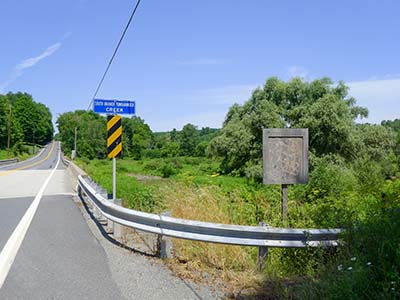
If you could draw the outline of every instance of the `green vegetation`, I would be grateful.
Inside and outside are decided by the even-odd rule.
[[[278,298],[305,299],[400,299],[400,269],[400,120],[383,121],[381,125],[357,124],[355,119],[367,116],[367,109],[355,105],[355,100],[347,94],[348,88],[342,83],[335,85],[327,78],[306,82],[296,78],[287,83],[271,77],[263,87],[254,91],[250,99],[242,105],[235,104],[230,108],[222,129],[218,130],[206,128],[199,130],[189,123],[180,131],[153,133],[141,118],[126,119],[124,159],[118,161],[118,196],[124,198],[124,206],[151,212],[170,210],[173,216],[190,219],[226,223],[257,225],[260,220],[272,226],[325,228],[329,227],[341,227],[346,229],[343,246],[336,250],[318,249],[270,249],[267,266],[261,275],[255,271],[257,249],[175,240],[176,258],[173,268],[183,276],[196,271],[206,271],[210,276],[237,283],[241,287],[258,286],[253,299]],[[261,184],[262,128],[270,127],[309,128],[310,144],[310,180],[308,184],[289,187],[289,217],[285,223],[280,218],[280,186]],[[80,127],[82,138],[97,137],[96,142],[77,150],[81,157],[79,163],[104,187],[111,191],[111,161],[91,159],[105,156],[105,119],[88,112],[75,112],[61,115],[58,122],[64,149],[70,150],[75,125]],[[96,133],[89,130],[100,127],[104,129]]]
[[[219,130],[207,127],[199,130],[197,127],[191,124],[186,124],[180,132],[175,129],[170,132],[153,133],[148,125],[139,117],[122,118],[123,136],[122,134],[123,157],[138,160],[146,158],[167,158],[179,156],[204,157],[207,155],[207,149],[211,140],[218,134]],[[57,124],[59,131],[57,138],[61,141],[64,152],[68,154],[74,147],[74,132],[77,127],[77,152],[79,157],[91,159],[103,159],[106,155],[106,118],[95,113],[82,110],[78,110],[73,112],[62,113],[57,120]]]
[[[21,152],[19,153],[10,153],[6,150],[0,150],[0,160],[10,158],[11,154],[14,156],[12,158],[17,157],[20,161],[25,160],[37,154],[42,148],[42,146],[40,145],[23,144],[21,148]]]
[[[270,280],[274,280],[306,275],[317,279],[304,283],[307,288],[300,290],[299,286],[294,289],[282,286],[283,292],[299,295],[312,291],[316,293],[313,297],[321,297],[321,284],[328,284],[329,280],[337,279],[336,285],[347,279],[353,285],[353,276],[357,276],[358,272],[367,272],[362,276],[373,276],[368,273],[373,263],[374,280],[379,278],[382,285],[377,291],[382,294],[388,282],[397,281],[392,278],[398,275],[397,264],[391,263],[399,259],[397,252],[400,239],[398,222],[389,221],[399,217],[395,210],[400,204],[400,180],[381,180],[380,174],[366,183],[357,175],[358,169],[346,167],[326,158],[315,161],[310,182],[306,185],[293,186],[290,190],[289,215],[288,223],[284,224],[280,218],[280,191],[278,186],[265,186],[242,177],[216,176],[219,166],[218,161],[196,158],[179,157],[174,159],[124,160],[118,161],[118,196],[124,199],[124,205],[130,208],[157,213],[169,209],[175,217],[225,223],[255,225],[262,220],[273,226],[310,227],[345,227],[350,231],[349,235],[344,237],[347,245],[338,252],[334,253],[316,250],[271,249],[268,263],[264,275]],[[226,246],[175,240],[175,247],[178,261],[191,262],[177,265],[178,271],[183,273],[201,270],[216,276],[225,275],[224,280],[237,281],[246,284],[251,280],[262,285],[262,280],[251,274],[255,267],[256,248]],[[111,191],[111,162],[102,160],[85,160],[79,162],[101,185]],[[163,179],[137,175],[163,176],[166,165],[174,169],[174,175]],[[384,277],[378,277],[391,268],[391,274]],[[374,189],[370,185],[370,181],[375,181]],[[352,267],[356,272],[352,273],[347,267]],[[352,256],[357,258],[356,262],[351,261]],[[343,270],[336,269],[342,264]],[[376,290],[377,284],[370,287]]]
[[[10,93],[6,95],[0,95],[0,156],[4,158],[17,156],[20,158],[26,158],[32,151],[31,146],[26,144],[35,144],[44,145],[51,141],[53,137],[54,130],[52,122],[52,116],[48,108],[41,103],[35,102],[30,94],[22,93]],[[9,145],[10,151],[5,151]]]

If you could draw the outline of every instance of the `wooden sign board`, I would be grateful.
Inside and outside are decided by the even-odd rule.
[[[263,184],[303,184],[308,182],[308,129],[263,129]]]

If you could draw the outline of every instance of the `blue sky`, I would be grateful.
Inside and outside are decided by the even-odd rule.
[[[131,99],[136,101],[137,115],[143,118],[154,131],[177,129],[190,122],[200,126],[220,127],[228,108],[235,102],[242,103],[248,99],[253,89],[262,85],[269,76],[276,76],[286,81],[294,76],[301,76],[309,80],[327,76],[335,81],[344,80],[350,87],[350,94],[356,98],[359,105],[366,106],[370,111],[369,122],[378,123],[383,119],[400,118],[400,1],[338,1],[196,0],[142,0],[137,13],[98,96],[107,99]],[[0,63],[0,93],[25,91],[33,95],[34,99],[49,106],[55,118],[61,113],[77,109],[86,109],[135,3],[127,0],[51,0],[1,0],[0,34],[1,38]]]

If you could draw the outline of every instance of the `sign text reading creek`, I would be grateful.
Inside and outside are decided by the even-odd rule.
[[[135,114],[135,101],[119,100],[113,100],[95,99],[93,108],[94,112],[98,113],[115,114]]]

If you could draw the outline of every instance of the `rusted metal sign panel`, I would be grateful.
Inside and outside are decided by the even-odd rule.
[[[308,183],[308,129],[263,129],[263,180],[264,184],[291,184]]]

